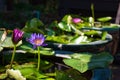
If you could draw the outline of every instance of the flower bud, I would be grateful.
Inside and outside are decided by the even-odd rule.
[[[13,44],[15,44],[16,45],[21,39],[22,41],[22,39],[24,32],[18,29],[14,29],[13,31],[12,40]]]
[[[75,23],[78,23],[82,21],[80,18],[74,18],[71,20]]]

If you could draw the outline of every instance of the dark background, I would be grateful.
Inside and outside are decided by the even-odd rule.
[[[1,26],[3,27],[12,28],[12,29],[17,26],[21,28],[22,27],[24,27],[26,21],[32,19],[34,17],[40,18],[45,24],[49,24],[50,23],[54,20],[59,20],[66,14],[74,14],[87,17],[92,16],[91,11],[91,4],[94,4],[94,8],[95,18],[110,16],[113,18],[111,21],[113,23],[115,22],[118,6],[120,0],[0,0],[0,28]]]

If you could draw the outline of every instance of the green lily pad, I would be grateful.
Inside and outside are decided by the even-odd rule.
[[[81,74],[76,71],[72,69],[69,69],[65,71],[56,71],[56,80],[88,80],[86,78],[81,75]],[[69,76],[70,76],[70,77],[69,78]]]
[[[103,52],[98,54],[86,53],[79,53],[71,55],[72,58],[70,59],[65,59],[63,60],[66,65],[70,66],[75,69],[81,72],[82,73],[87,72],[85,71],[97,68],[104,68],[109,66],[109,64],[111,64],[113,60],[113,56],[110,54],[106,52]]]
[[[9,48],[13,48],[14,47],[14,43],[13,45],[12,40],[10,36],[7,36],[5,40],[1,43],[1,47]],[[22,41],[18,41],[20,42],[16,45],[18,46],[22,44]]]
[[[88,39],[88,37],[86,36],[79,36],[75,37],[70,41],[74,44],[86,43],[89,42]]]
[[[38,53],[38,50],[37,49],[33,49],[33,46],[26,42],[26,43],[18,47],[18,49],[20,49],[26,52],[27,53],[28,52],[29,53],[33,53],[34,54]],[[41,47],[40,49],[40,53],[44,55],[53,55],[54,53],[54,52],[51,48],[47,48]]]
[[[44,34],[44,33],[40,28],[42,27],[43,29],[43,25],[44,25],[42,21],[36,18],[35,18],[31,19],[31,20],[26,22],[25,26],[22,30],[26,32],[38,32]]]
[[[97,20],[103,22],[104,22],[108,21],[112,19],[112,17],[100,17],[102,18],[98,18]]]
[[[66,31],[70,32],[71,30],[71,26],[68,24],[64,22],[60,22],[59,24],[58,22],[58,27],[63,30]]]
[[[34,18],[32,19],[26,23],[25,28],[34,28],[32,27],[37,28],[44,25],[42,21],[37,18]]]

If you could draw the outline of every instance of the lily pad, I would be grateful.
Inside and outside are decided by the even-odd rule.
[[[26,52],[27,53],[31,53],[35,54],[39,52],[37,51],[39,50],[33,49],[33,46],[26,42],[26,43],[18,47],[18,49],[20,49]],[[51,48],[47,48],[41,47],[40,49],[40,53],[44,55],[53,55],[54,53],[54,52]]]
[[[26,22],[25,26],[22,30],[26,32],[30,32],[28,33],[32,32],[36,32],[43,33],[44,35],[44,33],[40,28],[42,27],[43,29],[43,25],[44,25],[42,21],[36,18],[35,18],[31,19],[31,20]]]
[[[58,27],[63,30],[66,31],[70,32],[71,30],[71,26],[68,24],[63,22],[59,22],[61,23],[58,23]]]
[[[104,22],[108,21],[112,19],[112,17],[100,17],[102,18],[98,18],[97,20],[103,22]]]
[[[13,48],[14,46],[14,44],[12,42],[11,36],[7,36],[5,40],[1,43],[1,47],[6,48]],[[22,41],[18,41],[20,42],[16,45],[18,46],[22,44]]]
[[[71,57],[73,58],[69,59],[65,59],[63,60],[65,64],[81,72],[82,73],[87,72],[85,71],[97,68],[104,68],[109,66],[109,64],[111,64],[113,60],[113,56],[107,52],[102,52],[97,54],[87,53],[82,53],[72,54]]]

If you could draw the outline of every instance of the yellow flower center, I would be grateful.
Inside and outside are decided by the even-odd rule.
[[[36,39],[35,38],[34,43],[37,45],[41,44],[42,40],[40,39]]]

